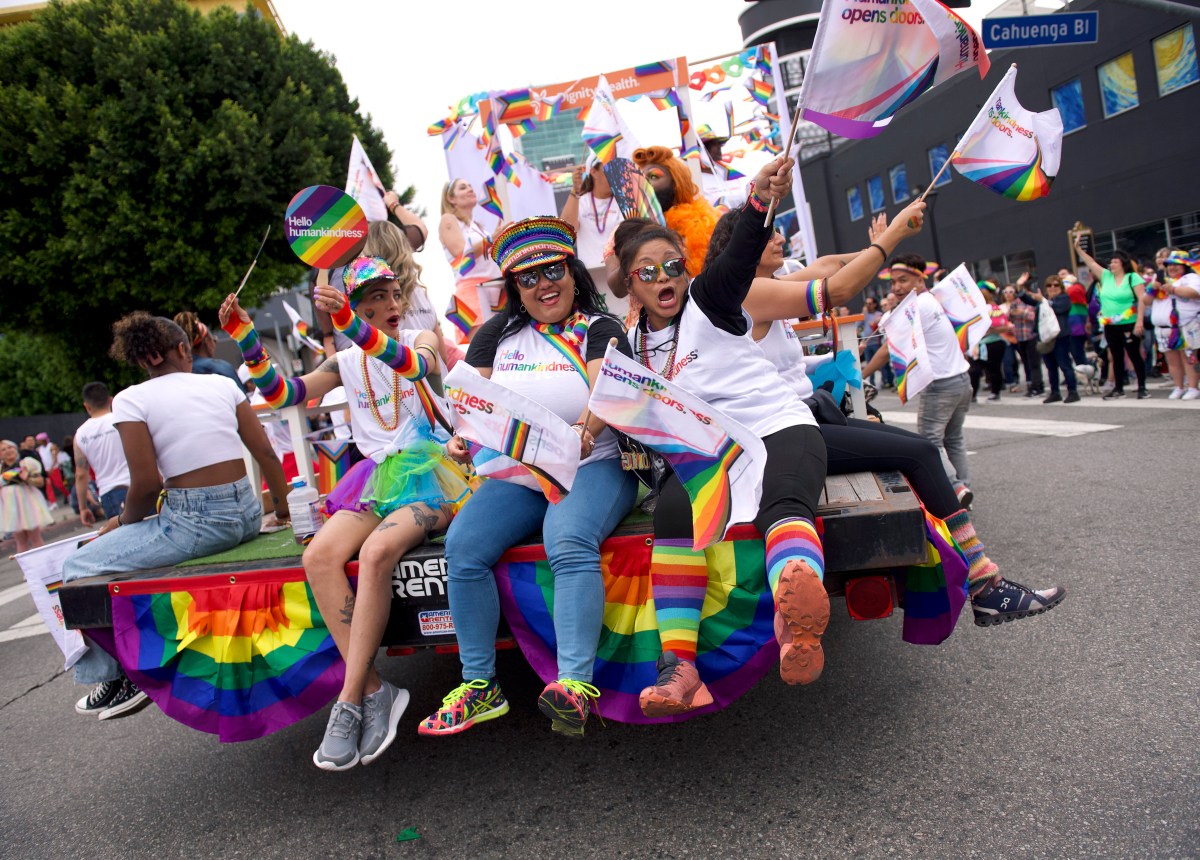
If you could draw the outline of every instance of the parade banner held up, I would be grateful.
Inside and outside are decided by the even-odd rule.
[[[385,190],[382,183],[358,137],[353,136],[345,191],[359,204],[369,221],[387,221],[388,213],[383,201]]]
[[[920,318],[916,305],[918,294],[914,291],[908,294],[895,309],[881,319],[879,327],[884,330],[895,380],[896,390],[902,404],[918,394],[934,380]]]
[[[987,333],[991,324],[989,307],[976,283],[971,277],[963,263],[932,287],[930,292],[938,300],[955,330],[960,346],[964,352],[975,347]]]

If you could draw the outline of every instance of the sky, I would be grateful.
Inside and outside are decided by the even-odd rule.
[[[453,290],[453,277],[437,237],[441,188],[448,179],[440,139],[426,135],[427,125],[448,115],[448,107],[469,93],[559,82],[682,55],[694,62],[742,50],[737,16],[749,5],[741,0],[691,0],[685,4],[608,0],[602,5],[565,0],[511,0],[503,4],[469,0],[397,3],[362,0],[273,0],[286,30],[333,56],[350,92],[393,150],[392,170],[398,187],[417,186],[416,204],[426,209],[430,240],[416,258],[423,268],[423,279],[439,309],[445,307]],[[997,0],[976,0],[963,17],[975,27]],[[342,187],[345,177],[330,177],[328,183]]]

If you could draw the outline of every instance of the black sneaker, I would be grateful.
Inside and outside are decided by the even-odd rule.
[[[1145,388],[1139,388],[1136,396],[1139,400],[1143,399],[1147,399],[1151,397],[1150,392]]]
[[[1047,404],[1053,403],[1062,402],[1063,398],[1061,396],[1059,392],[1053,392],[1043,400],[1042,403]]]
[[[1076,390],[1070,390],[1063,401],[1064,404],[1076,403],[1080,401],[1080,396]]]
[[[1107,400],[1119,398],[1123,398],[1126,392],[1122,389],[1115,389],[1101,396],[1103,400]]]
[[[1035,591],[1016,583],[1001,579],[999,584],[972,598],[975,625],[980,626],[990,626],[1043,613],[1059,604],[1065,598],[1066,588],[1058,587]]]
[[[116,695],[110,703],[108,708],[100,712],[99,719],[105,720],[129,715],[147,706],[150,702],[148,695],[142,691],[128,678],[124,678]]]
[[[122,677],[114,680],[101,682],[95,685],[89,693],[77,701],[75,708],[77,714],[95,716],[108,708],[120,690],[124,679]]]

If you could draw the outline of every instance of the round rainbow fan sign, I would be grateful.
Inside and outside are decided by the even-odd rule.
[[[286,237],[293,252],[305,263],[318,269],[326,269],[344,265],[359,255],[366,241],[368,224],[365,214],[353,197],[341,190],[326,185],[314,185],[300,191],[291,200],[286,211],[285,222]]]

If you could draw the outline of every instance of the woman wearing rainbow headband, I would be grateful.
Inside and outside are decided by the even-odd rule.
[[[486,481],[451,525],[446,543],[450,606],[458,638],[464,683],[445,696],[442,707],[418,728],[420,735],[451,735],[507,713],[509,706],[495,679],[495,640],[499,618],[498,596],[492,568],[507,549],[540,529],[554,579],[554,625],[557,642],[558,679],[544,688],[538,708],[552,720],[552,730],[581,738],[596,690],[590,683],[602,625],[604,595],[599,546],[632,507],[636,493],[634,476],[622,470],[615,434],[587,410],[587,402],[611,337],[624,344],[624,331],[616,319],[601,311],[603,304],[585,266],[576,258],[573,227],[555,217],[536,217],[513,223],[499,234],[490,253],[504,275],[508,309],[483,325],[472,340],[466,361],[481,374],[546,407],[574,427],[580,438],[580,464],[572,493],[552,506],[540,491],[497,480]],[[450,450],[465,459],[466,447],[455,439]]]
[[[345,386],[354,440],[366,458],[353,466],[326,500],[327,522],[304,552],[303,564],[314,595],[346,665],[345,683],[331,712],[322,744],[313,755],[314,764],[325,770],[343,770],[378,758],[395,738],[397,725],[410,695],[380,677],[373,666],[391,607],[391,572],[403,554],[421,544],[431,531],[444,528],[471,492],[467,473],[445,455],[443,444],[450,434],[443,429],[447,407],[440,397],[439,339],[433,332],[398,329],[405,306],[403,291],[385,261],[377,257],[358,257],[344,271],[345,293],[327,285],[316,287],[316,304],[355,345],[327,359],[316,371],[299,378],[284,379],[271,364],[246,313],[231,294],[220,309],[221,324],[237,342],[260,391],[273,409],[320,398],[339,385]],[[360,563],[357,590],[350,589],[344,566],[357,554]]]

